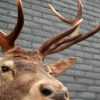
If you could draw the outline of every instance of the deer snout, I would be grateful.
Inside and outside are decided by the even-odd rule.
[[[63,87],[63,88],[57,91],[56,92],[52,98],[55,100],[69,100],[68,91],[66,87]]]
[[[66,87],[64,87],[61,89],[55,89],[55,87],[51,86],[42,86],[40,89],[41,94],[47,98],[49,99],[47,100],[51,99],[49,100],[69,100],[67,99],[68,97],[68,91]]]
[[[35,84],[34,83],[30,89],[29,93],[29,97],[33,99],[28,99],[31,100],[69,100],[68,92],[67,88],[63,86],[61,82],[57,81],[53,81],[53,82],[48,80],[44,81],[45,80],[41,81],[43,80],[40,81]],[[26,98],[25,100],[27,100]]]

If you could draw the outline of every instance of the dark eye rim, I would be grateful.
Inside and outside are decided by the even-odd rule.
[[[5,73],[11,71],[11,69],[7,66],[3,65],[2,68],[2,72]]]
[[[51,72],[48,73],[51,75],[53,75],[53,73]]]

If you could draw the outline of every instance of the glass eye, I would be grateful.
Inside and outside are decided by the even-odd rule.
[[[2,72],[4,73],[12,70],[7,66],[2,66]]]
[[[53,75],[53,73],[51,72],[48,74]]]

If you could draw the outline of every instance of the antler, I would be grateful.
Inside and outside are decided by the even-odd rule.
[[[49,39],[45,42],[44,43],[44,44],[35,50],[37,53],[44,57],[45,56],[55,53],[56,53],[65,49],[79,42],[84,40],[89,37],[95,34],[100,31],[100,25],[97,25],[96,28],[95,28],[92,30],[84,34],[78,34],[79,30],[80,24],[81,23],[83,19],[81,19],[82,15],[82,13],[83,9],[82,4],[80,0],[77,0],[78,6],[78,12],[77,17],[73,20],[72,21],[67,19],[61,15],[49,4],[50,9],[54,12],[55,15],[59,17],[62,21],[66,23],[74,25],[72,26],[73,27],[60,33],[56,35],[50,39]],[[70,35],[69,37],[67,36]]]
[[[74,20],[70,20],[64,17],[53,8],[52,5],[48,4],[49,7],[55,15],[63,21],[63,22],[74,25],[75,23],[81,19],[83,10],[83,6],[81,2],[81,0],[77,0],[78,10],[78,12],[76,18]]]
[[[49,47],[49,49],[46,53],[45,51],[45,55],[47,55],[55,53],[63,50],[79,42],[84,40],[93,35],[100,31],[100,25],[97,25],[94,29],[86,33],[81,35],[80,33],[79,36],[67,38],[65,38],[61,40],[57,43],[55,43],[51,49]]]
[[[0,44],[4,52],[14,47],[14,43],[18,36],[19,35],[24,23],[24,17],[23,12],[22,1],[21,0],[17,0],[18,8],[18,18],[17,23],[13,31],[8,35],[7,36],[4,32],[0,31]]]

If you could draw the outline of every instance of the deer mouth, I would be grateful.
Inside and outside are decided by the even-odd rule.
[[[59,95],[60,96],[51,97],[53,98],[49,100],[69,100],[64,96]]]

